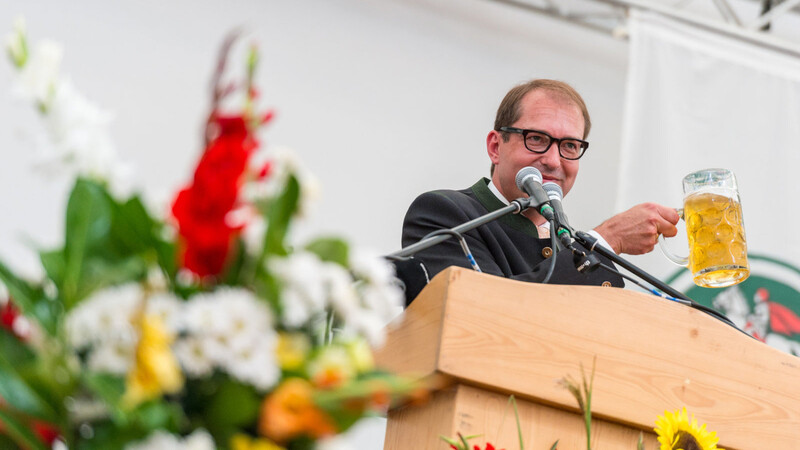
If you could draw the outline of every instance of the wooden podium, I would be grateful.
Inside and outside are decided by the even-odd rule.
[[[379,366],[396,371],[415,373],[443,382],[427,404],[390,410],[384,449],[449,449],[438,436],[483,435],[471,441],[482,446],[486,440],[507,450],[518,450],[517,428],[512,410],[508,406],[509,393],[517,396],[525,449],[549,449],[557,439],[561,450],[586,448],[585,433],[574,397],[557,383],[568,374],[580,381],[580,363],[588,376],[596,356],[593,403],[592,449],[635,449],[641,430],[647,450],[659,449],[653,430],[657,416],[684,407],[721,438],[719,446],[726,449],[755,450],[800,449],[800,358],[777,351],[704,313],[668,300],[616,288],[548,285],[524,283],[452,267],[436,277],[390,329],[386,343],[376,354]]]

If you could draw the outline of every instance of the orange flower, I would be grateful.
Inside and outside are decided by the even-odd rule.
[[[306,380],[298,378],[291,378],[284,382],[263,401],[258,429],[260,434],[280,443],[284,443],[293,438],[306,435],[315,439],[334,434],[336,430],[335,426],[329,416],[315,405],[312,400],[313,386]]]

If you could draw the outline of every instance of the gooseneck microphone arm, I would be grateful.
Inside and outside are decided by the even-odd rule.
[[[484,215],[452,228],[452,231],[458,233],[464,233],[508,214],[517,214],[525,210],[530,207],[531,201],[529,198],[520,198],[513,201],[507,206]],[[420,241],[389,255],[388,258],[400,258],[412,256],[418,252],[427,249],[444,241],[452,236],[443,234],[423,239]]]

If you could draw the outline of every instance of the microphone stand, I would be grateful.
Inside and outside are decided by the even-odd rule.
[[[675,298],[686,300],[695,303],[691,299],[681,292],[673,288],[654,277],[642,269],[638,267],[601,245],[597,245],[597,239],[589,234],[582,231],[577,231],[574,235],[575,239],[577,240],[590,251],[594,251],[606,257],[627,270],[653,286]]]
[[[463,233],[495,220],[508,214],[517,214],[529,208],[532,204],[531,198],[518,198],[503,208],[494,211],[457,226],[449,230],[458,233]],[[388,258],[403,258],[408,257],[433,246],[450,238],[450,235],[444,234],[427,238],[389,255]]]

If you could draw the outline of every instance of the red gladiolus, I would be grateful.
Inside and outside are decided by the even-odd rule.
[[[172,206],[172,213],[178,223],[179,232],[182,238],[181,266],[202,277],[213,276],[221,273],[228,258],[232,240],[241,227],[230,226],[226,221],[227,214],[235,208],[243,175],[250,156],[259,144],[249,131],[244,116],[223,116],[213,115],[210,124],[215,129],[216,135],[209,143],[198,164],[191,184],[179,192]]]
[[[12,332],[13,334],[13,326],[14,322],[20,314],[20,312],[9,297],[7,302],[0,308],[0,326]]]
[[[47,444],[47,446],[52,446],[53,442],[60,436],[60,432],[57,428],[52,425],[48,423],[34,420],[31,424],[31,426],[34,432],[39,438],[43,443]]]

